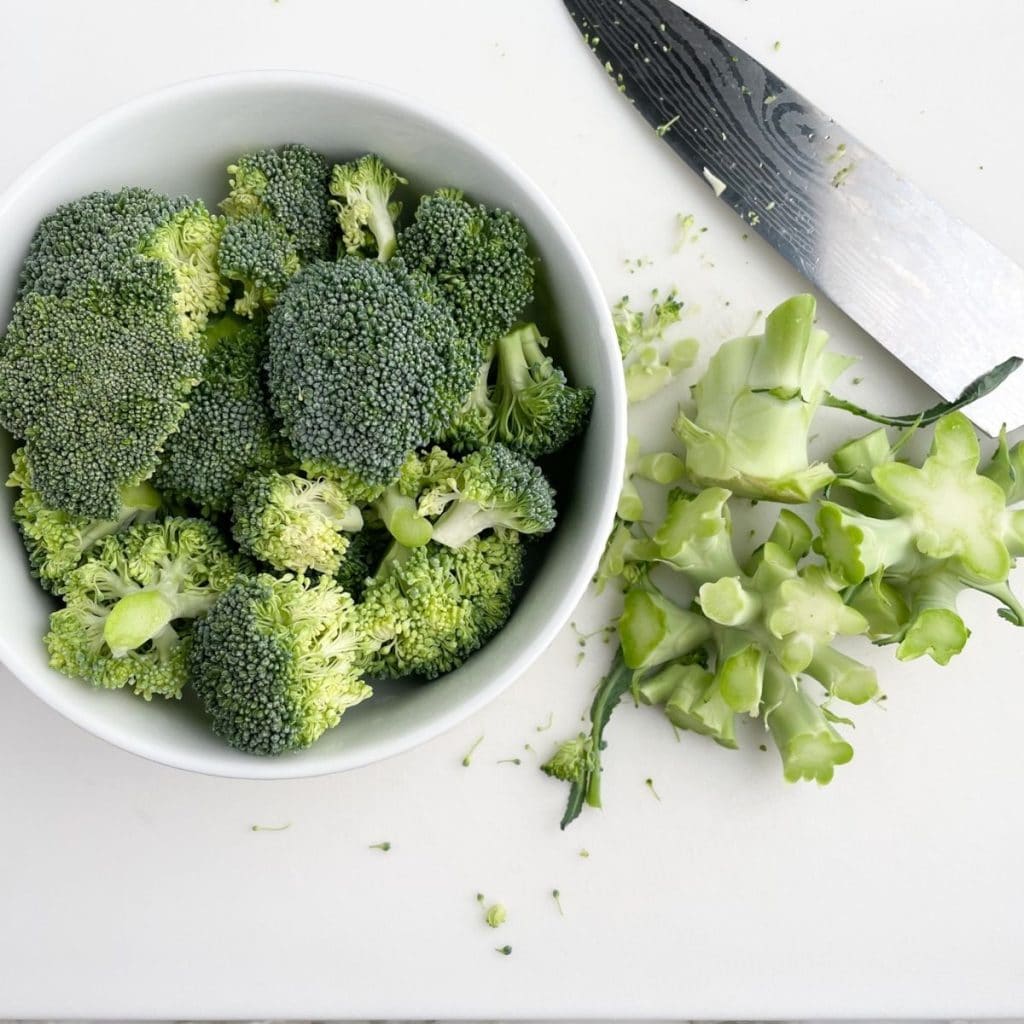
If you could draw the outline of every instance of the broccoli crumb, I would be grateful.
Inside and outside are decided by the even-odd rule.
[[[472,761],[473,755],[485,737],[480,735],[462,759],[461,763],[463,767],[469,767]]]
[[[269,826],[258,824],[254,824],[250,827],[252,832],[278,832],[286,830],[291,827],[291,823],[285,823],[285,824],[273,826]]]
[[[831,183],[834,188],[838,188],[842,186],[854,169],[855,163],[850,163],[837,171],[833,178]]]
[[[553,724],[553,712],[549,712],[546,722],[544,724],[535,726],[535,731],[539,733],[549,730]]]
[[[507,910],[503,904],[499,903],[495,903],[486,910],[485,917],[485,921],[488,926],[492,928],[497,928],[507,921]]]
[[[388,841],[383,841],[378,843],[369,845],[369,849],[378,850],[382,852],[389,852],[393,845]]]
[[[579,851],[578,856],[585,859],[589,858],[590,854],[588,850],[584,848]]]
[[[767,748],[766,744],[760,744],[758,748],[761,752],[767,752]]]
[[[679,120],[681,116],[677,114],[668,121],[660,125],[655,129],[656,133],[659,137],[664,137]]]
[[[560,898],[560,892],[557,888],[552,890],[551,894],[559,912],[560,916],[564,916],[564,910]]]
[[[501,947],[495,947],[495,951],[498,952],[504,956],[509,956],[512,952],[512,945],[506,945]]]
[[[652,778],[648,778],[644,780],[646,786],[654,797],[660,802],[661,800],[660,796],[657,792],[655,788],[654,783]]]
[[[773,44],[773,50],[777,52],[781,50],[782,44],[781,40],[775,40]]]
[[[512,758],[500,759],[495,763],[502,764],[512,764],[518,767],[522,763],[519,757]]]

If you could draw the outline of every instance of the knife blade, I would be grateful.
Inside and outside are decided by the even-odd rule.
[[[960,220],[947,212],[836,122],[738,46],[668,0],[563,0],[588,45],[617,85],[664,141],[756,232],[859,325],[944,398],[953,401],[973,381],[1006,359],[1024,354],[1024,270]],[[1024,371],[1020,371],[964,410],[989,435],[1024,425]]]

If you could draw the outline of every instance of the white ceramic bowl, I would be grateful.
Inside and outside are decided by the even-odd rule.
[[[448,729],[502,692],[536,660],[571,614],[594,571],[614,512],[625,446],[626,416],[620,359],[603,296],[587,259],[561,217],[541,192],[507,157],[441,114],[370,84],[319,74],[284,72],[252,72],[199,79],[136,100],[90,123],[39,160],[0,199],[0,323],[5,323],[13,299],[18,268],[37,223],[60,203],[94,190],[136,184],[173,194],[188,193],[215,204],[225,191],[225,165],[244,150],[301,141],[337,160],[373,150],[408,176],[419,191],[455,184],[477,200],[510,209],[524,221],[541,260],[557,324],[558,354],[574,382],[591,384],[597,391],[592,420],[585,437],[573,448],[574,472],[562,486],[562,516],[541,563],[506,628],[455,672],[429,684],[388,684],[371,700],[347,713],[339,725],[308,750],[277,758],[258,758],[233,751],[210,732],[198,709],[186,702],[145,702],[125,692],[98,691],[49,669],[42,640],[53,605],[29,576],[18,534],[7,516],[0,525],[0,558],[5,582],[0,597],[0,658],[31,690],[70,720],[117,746],[165,764],[211,774],[253,778],[299,777],[351,769],[403,751]],[[12,441],[4,437],[2,455],[5,465]]]

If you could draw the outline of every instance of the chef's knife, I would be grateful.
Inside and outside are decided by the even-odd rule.
[[[564,0],[586,42],[629,100],[664,140],[739,216],[864,329],[946,399],[955,399],[969,383],[1010,357],[1024,355],[1024,271],[965,224],[950,215],[834,121],[743,50],[668,0]],[[1024,425],[1024,373],[1023,369],[964,411],[990,435]]]

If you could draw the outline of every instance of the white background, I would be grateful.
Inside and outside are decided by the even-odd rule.
[[[623,707],[609,731],[604,812],[589,812],[564,835],[557,828],[564,792],[536,770],[537,757],[575,725],[610,652],[594,639],[580,668],[569,628],[525,678],[474,719],[418,751],[349,775],[278,784],[214,780],[155,766],[105,745],[60,718],[5,674],[0,677],[0,1016],[606,1017],[933,1016],[1024,1014],[1024,895],[1022,891],[1024,638],[980,601],[964,603],[975,632],[967,652],[944,670],[870,651],[890,694],[885,707],[857,711],[856,757],[829,788],[784,785],[774,753],[761,753],[753,730],[738,754],[687,735],[677,744],[663,718]],[[732,217],[617,96],[579,40],[557,0],[337,2],[306,0],[177,0],[173,3],[13,1],[0,4],[1,187],[84,120],[149,89],[199,74],[252,67],[310,68],[378,80],[435,104],[508,151],[547,192],[577,232],[610,297],[676,283],[692,306],[686,327],[710,348],[803,284]],[[691,0],[688,7],[744,46],[1020,261],[1024,6],[1012,0],[846,3],[809,0]],[[840,348],[864,355],[859,397],[903,410],[928,394],[826,304],[820,317]],[[507,903],[510,921],[497,932],[483,926],[476,892]],[[676,213],[693,213],[707,233],[674,254]],[[636,429],[653,440],[679,395],[646,410]],[[600,626],[612,607],[588,601],[577,615],[582,627]],[[485,736],[469,769],[459,762],[477,736]],[[654,263],[631,275],[624,262],[638,256]],[[281,832],[252,832],[252,825],[290,825]],[[550,896],[561,890],[564,918]]]

